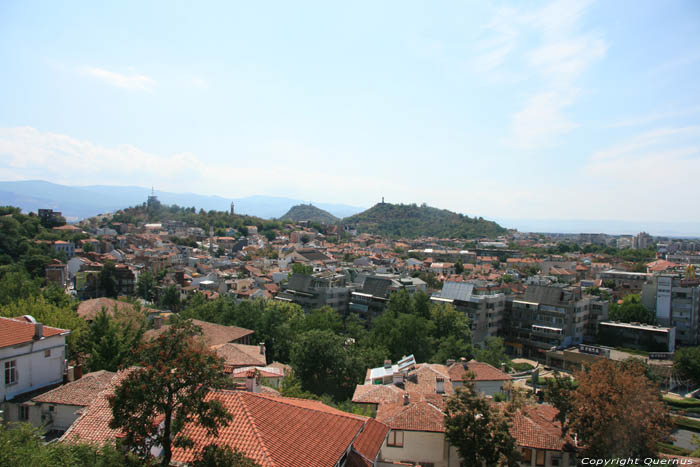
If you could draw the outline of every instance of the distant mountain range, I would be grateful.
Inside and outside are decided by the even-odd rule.
[[[332,224],[338,222],[340,219],[326,211],[310,204],[295,205],[285,214],[279,219],[286,220],[290,220],[296,222],[303,221],[320,222],[318,223]]]
[[[103,185],[83,186],[67,186],[44,181],[34,180],[0,182],[0,205],[18,206],[25,212],[35,211],[40,208],[48,208],[61,211],[68,221],[74,221],[144,203],[151,192],[150,188],[130,186],[107,186]],[[252,196],[241,198],[227,198],[189,193],[178,193],[155,191],[156,195],[162,203],[208,210],[228,211],[233,201],[236,213],[251,215],[268,219],[277,218],[285,214],[293,206],[308,203],[308,201],[283,197],[263,196]],[[315,203],[316,206],[338,217],[346,217],[362,211],[364,208],[341,204]]]

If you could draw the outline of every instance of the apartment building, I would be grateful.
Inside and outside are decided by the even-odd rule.
[[[283,291],[276,296],[277,300],[293,302],[298,304],[308,311],[326,306],[330,307],[342,314],[347,313],[350,293],[350,289],[346,284],[346,276],[342,274],[338,274],[327,272],[312,275],[300,274],[292,274],[289,279]]]
[[[700,345],[700,279],[683,279],[680,274],[660,274],[651,277],[642,289],[642,304],[648,309],[654,311],[657,323],[662,326],[676,327],[675,339],[679,345]]]
[[[501,330],[506,304],[506,295],[502,293],[495,293],[477,294],[475,284],[470,282],[461,282],[447,281],[439,294],[432,295],[431,300],[435,303],[444,303],[452,305],[456,310],[464,312],[469,317],[473,343],[482,345],[488,336],[495,336]]]
[[[595,338],[599,323],[608,317],[608,303],[594,296],[584,296],[579,287],[546,286],[530,285],[522,297],[512,299],[506,306],[504,333],[507,345],[511,351],[518,355],[536,357],[544,357],[545,353],[553,348],[565,348],[585,342],[592,342]]]

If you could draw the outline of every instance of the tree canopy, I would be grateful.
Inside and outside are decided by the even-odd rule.
[[[153,446],[161,446],[163,450],[162,465],[166,466],[170,464],[173,446],[191,447],[193,443],[182,431],[186,423],[194,421],[205,427],[211,435],[216,435],[219,426],[232,418],[218,401],[205,398],[212,389],[223,388],[228,384],[223,372],[223,362],[197,338],[202,331],[188,320],[178,320],[153,341],[145,343],[140,350],[140,365],[132,369],[116,389],[109,402],[113,412],[113,419],[110,423],[110,428],[123,430],[125,445],[142,457],[147,458]],[[158,421],[162,416],[162,426]]]
[[[508,406],[499,407],[494,405],[487,399],[475,393],[472,382],[462,387],[457,388],[452,396],[447,399],[445,414],[445,435],[450,444],[456,447],[462,460],[478,465],[518,467],[520,456],[515,440],[509,432],[512,415]]]

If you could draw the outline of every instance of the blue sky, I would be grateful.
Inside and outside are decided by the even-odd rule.
[[[239,197],[258,193],[371,207],[383,195],[387,201],[424,203],[484,217],[698,221],[700,149],[700,1],[671,1],[437,2],[70,2],[5,1],[0,5],[0,180],[42,179],[73,185],[102,184],[152,186],[162,190]]]

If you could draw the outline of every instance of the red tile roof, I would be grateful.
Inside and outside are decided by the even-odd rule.
[[[242,344],[226,343],[210,347],[217,353],[215,354],[224,359],[225,364],[231,367],[252,366],[266,366],[266,356],[260,352],[260,346],[256,345],[246,345]]]
[[[513,415],[513,421],[510,431],[511,435],[516,439],[518,446],[546,450],[553,450],[560,451],[569,446],[573,446],[573,441],[568,435],[565,439],[561,434],[561,424],[555,418],[558,413],[557,409],[550,405],[546,404],[527,405]]]
[[[109,428],[109,424],[112,419],[112,411],[107,398],[114,393],[114,388],[122,382],[128,375],[131,370],[123,370],[114,375],[108,386],[86,407],[81,415],[65,433],[61,438],[61,441],[70,442],[85,442],[99,444],[103,444],[115,439],[121,435],[121,431]]]
[[[8,318],[0,317],[0,348],[31,342],[34,340],[35,330],[35,324],[27,319],[22,317],[14,318]],[[68,330],[43,326],[43,337],[50,337],[58,335],[66,335],[71,332]]]
[[[406,406],[402,402],[390,404],[381,404],[378,409],[376,419],[394,429],[412,431],[441,432],[445,432],[444,419],[445,415],[443,411],[435,405],[429,402],[422,400],[417,401],[412,401]]]
[[[112,315],[115,305],[119,311],[131,311],[135,309],[133,304],[104,297],[103,297],[83,301],[78,305],[77,314],[84,319],[89,321],[94,320],[97,314],[104,308],[107,314]],[[150,312],[157,312],[158,310],[147,308],[141,308],[142,310]]]
[[[82,378],[58,387],[33,398],[33,402],[68,405],[81,406],[88,406],[92,401],[96,399],[100,392],[107,388],[115,375],[115,373],[102,370],[86,374]]]
[[[230,342],[234,342],[246,336],[254,334],[254,331],[247,329],[234,326],[226,326],[194,319],[191,321],[202,329],[204,339],[207,345],[211,347],[217,345],[224,344]],[[152,329],[146,332],[144,337],[147,339],[155,339],[169,327],[169,325],[163,325],[158,329]]]
[[[363,430],[356,439],[353,445],[356,450],[365,457],[374,458],[381,447],[389,430],[388,426],[375,420],[370,418],[367,421]]]
[[[315,467],[335,465],[368,422],[367,418],[346,413],[327,406],[317,401],[279,397],[238,391],[217,391],[208,396],[220,401],[233,417],[233,421],[228,425],[219,429],[219,434],[215,437],[208,436],[205,429],[193,423],[186,426],[185,431],[198,447],[194,449],[174,448],[173,461],[191,462],[198,449],[211,443],[215,443],[237,449],[263,467],[291,467],[302,466]]]
[[[487,363],[472,360],[467,363],[467,369],[464,368],[461,362],[458,362],[449,366],[449,373],[451,381],[462,381],[471,380],[467,376],[467,372],[470,372],[474,374],[473,381],[491,381],[512,380],[511,376],[494,367]]]

